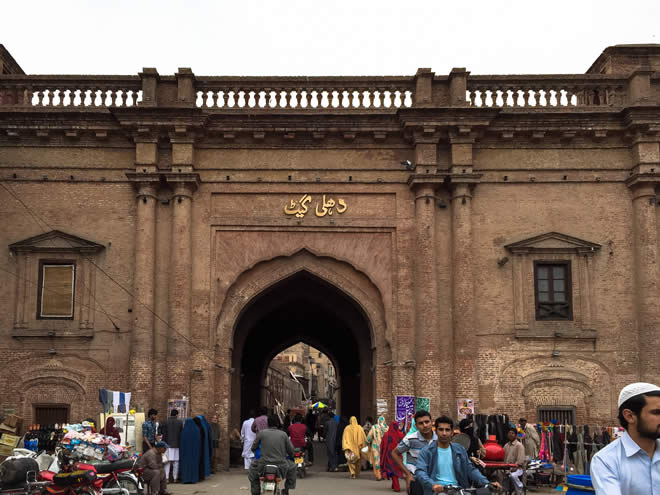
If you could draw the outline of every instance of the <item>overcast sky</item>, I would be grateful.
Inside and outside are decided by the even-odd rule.
[[[660,0],[481,1],[347,0],[230,1],[180,0],[15,1],[0,0],[0,40],[28,74],[135,74],[145,67],[156,67],[160,74],[172,74],[180,67],[191,67],[197,75],[412,75],[418,67],[431,67],[437,74],[446,74],[454,67],[465,67],[474,74],[584,73],[606,46],[628,43],[660,43]]]

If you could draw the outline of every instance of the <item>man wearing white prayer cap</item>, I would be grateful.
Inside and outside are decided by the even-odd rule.
[[[591,461],[591,478],[597,495],[660,495],[660,386],[642,382],[628,385],[621,390],[618,401],[618,420],[626,431],[621,437],[598,452]]]

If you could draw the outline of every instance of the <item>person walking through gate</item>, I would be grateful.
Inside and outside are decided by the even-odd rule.
[[[380,469],[380,447],[383,436],[387,431],[388,427],[383,416],[379,416],[376,424],[372,426],[367,436],[367,444],[370,448],[369,451],[370,459],[376,480],[380,481],[382,479]]]
[[[244,469],[248,470],[255,455],[251,448],[256,436],[252,429],[252,426],[254,422],[254,411],[250,409],[248,418],[243,422],[240,435],[243,445],[242,456],[244,459]]]
[[[262,407],[258,410],[258,414],[253,423],[251,429],[254,433],[258,434],[259,432],[268,428],[268,423],[267,408]]]
[[[403,432],[399,430],[399,425],[397,421],[393,421],[384,435],[381,442],[380,452],[381,476],[391,480],[392,491],[400,492],[399,478],[404,477],[400,467],[394,460],[391,453],[396,449],[400,442],[404,437]]]
[[[361,449],[366,446],[366,436],[363,427],[359,425],[356,417],[352,416],[350,419],[350,424],[344,430],[342,441],[342,448],[345,454],[352,480],[358,478],[361,470]]]
[[[170,473],[172,473],[173,482],[176,483],[178,479],[180,454],[179,450],[181,433],[183,428],[183,421],[178,418],[178,410],[173,408],[164,426],[164,432],[163,441],[168,444],[168,448],[166,454],[168,461],[166,468],[166,479],[170,480]]]
[[[335,416],[329,415],[329,416],[324,425],[324,432],[328,455],[328,466],[327,471],[332,472],[337,471],[338,460],[337,451],[337,436],[339,424],[339,416]]]
[[[282,477],[286,479],[285,486],[281,495],[289,495],[289,490],[296,488],[296,466],[291,460],[287,460],[287,456],[292,460],[295,456],[294,448],[286,433],[279,429],[280,423],[278,416],[273,415],[268,417],[268,422],[269,428],[261,431],[257,434],[251,448],[254,453],[260,445],[261,449],[261,457],[253,462],[250,466],[248,473],[248,478],[250,482],[252,495],[260,495],[261,490],[259,478],[266,464],[270,464],[277,465]]]
[[[660,386],[648,383],[634,383],[622,388],[618,401],[618,418],[622,427],[626,430],[623,435],[596,453],[591,462],[590,471],[593,484],[597,495],[608,495],[612,494],[623,495],[660,495]]]

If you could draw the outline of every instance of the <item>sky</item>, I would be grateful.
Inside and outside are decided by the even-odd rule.
[[[190,67],[196,75],[235,75],[256,76],[279,75],[413,75],[419,67],[430,67],[438,74],[447,74],[454,67],[465,67],[473,74],[519,74],[584,73],[607,45],[635,43],[660,43],[660,0],[555,0],[551,1],[483,0],[450,1],[440,0],[322,0],[243,0],[221,1],[199,0],[94,0],[32,0],[28,2],[0,0],[0,40],[27,74],[136,74],[144,67],[156,67],[160,74],[174,74],[178,67]]]

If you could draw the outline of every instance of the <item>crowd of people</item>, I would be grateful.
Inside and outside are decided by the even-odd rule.
[[[193,418],[180,419],[178,410],[173,409],[164,423],[158,423],[158,410],[151,408],[147,413],[147,417],[142,426],[142,454],[138,463],[144,470],[144,480],[148,484],[152,494],[169,495],[167,488],[168,483],[195,483],[204,479],[215,471],[214,455],[219,445],[219,427],[216,416],[212,416],[210,424],[204,415],[199,415]],[[114,423],[109,417],[105,430],[112,434]]]
[[[351,479],[356,479],[370,463],[377,480],[389,479],[393,492],[404,490],[412,495],[429,495],[442,492],[446,486],[475,487],[489,486],[500,491],[504,485],[514,493],[522,493],[523,470],[530,459],[537,457],[543,441],[534,427],[521,417],[518,425],[506,422],[503,464],[509,468],[498,471],[490,482],[478,468],[478,460],[486,456],[486,449],[474,432],[475,425],[471,416],[454,425],[453,419],[443,415],[433,420],[429,411],[416,411],[409,430],[405,432],[397,420],[388,424],[382,415],[375,422],[369,417],[361,426],[355,416],[347,418],[326,410],[319,415],[310,411],[306,416],[286,414],[283,424],[277,415],[268,416],[266,408],[244,421],[241,431],[244,463],[254,495],[260,493],[259,476],[264,464],[277,464],[286,479],[283,495],[296,487],[296,466],[288,459],[293,459],[295,448],[304,449],[313,462],[312,440],[316,437],[326,445],[328,456],[327,471],[337,471],[339,465],[346,464]],[[619,397],[619,422],[625,430],[620,439],[597,452],[592,461],[591,474],[596,494],[637,494],[660,495],[660,387],[646,383],[635,383],[623,388]],[[460,433],[469,439],[467,448],[452,440]]]

